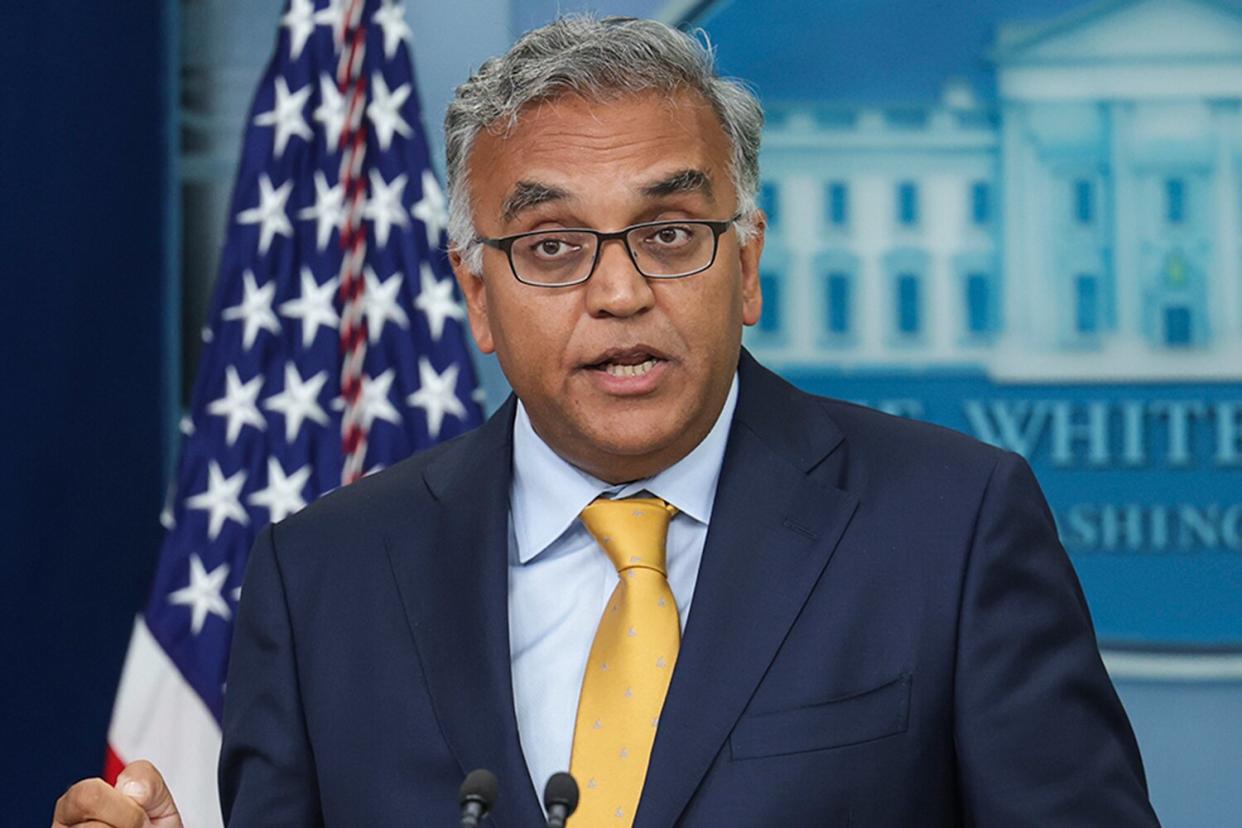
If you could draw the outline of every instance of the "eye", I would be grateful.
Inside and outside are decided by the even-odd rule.
[[[693,228],[683,225],[667,225],[652,229],[646,239],[647,243],[653,246],[666,248],[679,247],[689,242],[693,236]]]
[[[553,260],[571,255],[579,250],[580,246],[563,239],[554,237],[540,237],[532,240],[528,248],[528,253],[536,258],[544,260]]]

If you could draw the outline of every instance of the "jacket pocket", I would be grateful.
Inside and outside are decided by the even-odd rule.
[[[736,760],[805,752],[857,744],[905,732],[908,725],[911,675],[904,674],[878,687],[814,706],[744,716],[735,727],[730,739],[732,758]]]

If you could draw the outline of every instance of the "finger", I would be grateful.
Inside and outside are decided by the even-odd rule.
[[[117,789],[133,799],[139,804],[150,819],[166,819],[179,815],[175,803],[162,776],[153,764],[145,760],[138,760],[128,765],[119,775],[116,784]]]
[[[142,809],[135,801],[115,790],[101,779],[96,778],[81,781],[73,785],[57,802],[54,814],[54,825],[58,824],[78,828],[88,826],[105,826],[109,828],[143,828],[149,822]]]

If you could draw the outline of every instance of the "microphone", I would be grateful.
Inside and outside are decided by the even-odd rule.
[[[565,772],[559,772],[552,775],[547,782],[544,793],[544,804],[547,811],[547,828],[565,828],[567,818],[574,813],[579,801],[579,788],[573,776]]]
[[[493,773],[485,769],[476,769],[469,773],[460,788],[458,797],[461,810],[459,828],[477,828],[498,798],[498,780]]]

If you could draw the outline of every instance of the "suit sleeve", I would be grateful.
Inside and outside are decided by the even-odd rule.
[[[251,552],[231,648],[223,718],[223,742],[219,768],[219,785],[224,819],[227,826],[322,826],[315,767],[302,707],[295,651],[284,581],[276,554],[273,527],[268,527],[259,535]]]
[[[1142,762],[1130,725],[1101,660],[1085,600],[1072,566],[1058,539],[1054,521],[1032,472],[1022,458],[1008,453],[999,460],[983,497],[965,575],[959,621],[955,692],[955,724],[961,789],[967,824],[978,826],[1158,826],[1148,799]]]

